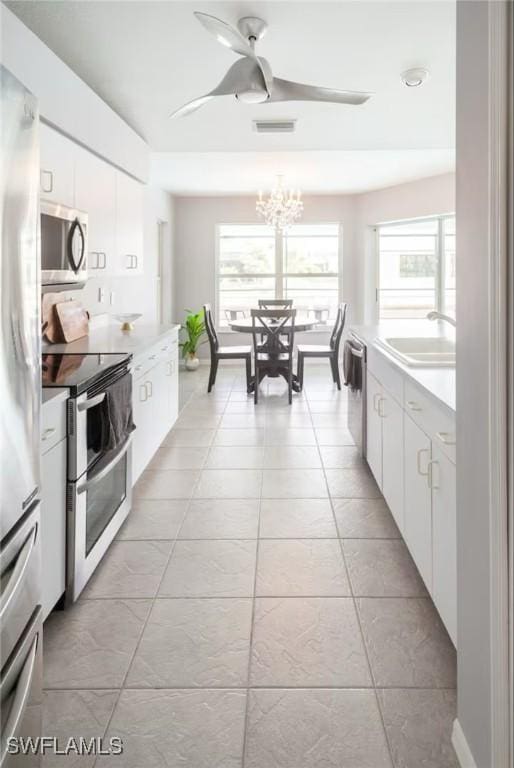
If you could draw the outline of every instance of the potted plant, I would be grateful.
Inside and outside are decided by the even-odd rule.
[[[187,314],[185,322],[181,329],[187,334],[187,339],[179,344],[182,349],[182,355],[185,360],[185,366],[187,370],[192,371],[196,370],[200,363],[197,353],[197,349],[200,344],[205,343],[205,340],[200,341],[205,332],[204,314],[203,309],[199,312],[194,314],[191,310],[186,310]]]

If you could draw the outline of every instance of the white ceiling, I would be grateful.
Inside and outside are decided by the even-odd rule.
[[[150,177],[155,184],[177,195],[255,194],[259,189],[268,190],[274,185],[276,174],[284,174],[284,182],[288,187],[299,188],[305,193],[359,193],[450,171],[454,168],[454,150],[427,150],[327,151],[227,153],[153,153]]]
[[[285,155],[287,168],[303,180],[302,187],[324,191],[360,189],[364,178],[375,187],[422,175],[432,175],[453,168],[455,93],[455,2],[443,0],[367,1],[230,0],[223,2],[134,0],[130,2],[86,0],[17,0],[6,4],[157,151],[173,153],[168,159],[159,154],[158,178],[183,192],[240,191],[259,185],[258,172],[275,173]],[[211,37],[193,16],[194,9],[210,13],[234,24],[244,15],[259,15],[269,23],[268,35],[258,44],[258,53],[267,58],[276,76],[341,89],[375,91],[373,99],[361,106],[301,103],[245,105],[230,97],[217,98],[189,117],[169,121],[169,114],[180,105],[212,89],[237,57]],[[252,119],[263,118],[297,118],[295,134],[259,135],[252,130]],[[408,89],[400,82],[400,72],[415,65],[429,68],[430,80],[420,89]],[[164,168],[173,169],[173,177],[165,175]],[[263,153],[258,162],[254,153]],[[183,159],[177,153],[188,153]]]

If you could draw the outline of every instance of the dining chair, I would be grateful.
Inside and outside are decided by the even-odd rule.
[[[261,308],[251,310],[255,373],[254,396],[254,402],[258,404],[258,394],[260,382],[265,375],[280,373],[287,378],[289,404],[292,404],[293,366],[294,341],[296,309],[265,309]],[[260,341],[263,336],[266,342]]]
[[[329,345],[298,345],[297,349],[298,357],[298,366],[297,375],[300,388],[303,389],[304,367],[305,358],[329,358],[333,380],[337,385],[338,390],[341,390],[341,382],[339,368],[339,352],[340,344],[345,322],[347,307],[347,303],[341,303],[338,307],[336,318],[330,338]]]
[[[258,299],[258,307],[262,309],[291,309],[293,305],[293,299]]]
[[[211,392],[216,380],[218,365],[220,360],[236,359],[244,359],[246,364],[246,374],[247,392],[250,393],[252,381],[251,372],[251,364],[252,350],[251,345],[237,346],[220,346],[214,323],[210,304],[204,304],[204,320],[210,348],[211,362],[208,386],[208,392]]]

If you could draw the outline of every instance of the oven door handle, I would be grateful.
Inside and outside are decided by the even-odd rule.
[[[81,403],[77,407],[78,411],[82,412],[94,407],[101,403],[105,398],[106,394],[107,393],[103,392]]]
[[[96,484],[106,477],[118,462],[125,456],[132,441],[132,435],[123,443],[123,447],[116,455],[111,462],[101,469],[88,480],[76,488],[77,494],[81,494],[87,491]]]
[[[355,357],[361,359],[364,357],[364,350],[362,349],[358,349],[352,345],[351,348],[351,355]]]

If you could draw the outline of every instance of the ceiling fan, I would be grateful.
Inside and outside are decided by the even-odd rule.
[[[242,57],[231,66],[218,86],[208,93],[189,102],[172,113],[171,117],[185,116],[193,112],[215,97],[230,95],[245,103],[251,104],[268,102],[305,101],[326,102],[355,105],[363,104],[371,97],[372,93],[339,90],[293,82],[273,76],[270,66],[265,58],[256,56],[255,43],[263,37],[267,29],[266,21],[255,17],[245,17],[239,20],[237,29],[225,22],[211,15],[199,12],[193,13],[203,26],[223,45]]]

